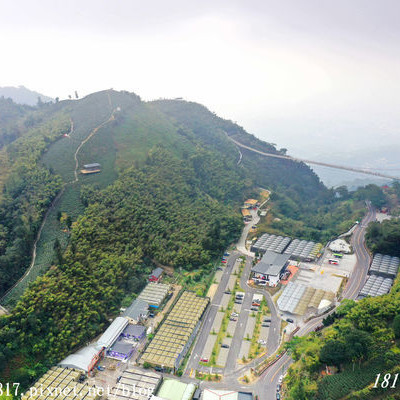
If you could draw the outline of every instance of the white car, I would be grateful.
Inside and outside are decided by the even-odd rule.
[[[282,375],[280,375],[278,382],[280,385],[282,383],[284,376]]]

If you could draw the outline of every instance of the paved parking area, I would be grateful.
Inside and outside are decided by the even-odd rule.
[[[242,340],[244,341],[242,342],[238,357],[238,359],[242,359],[243,357],[247,358],[249,354],[251,345],[251,342],[246,340]]]
[[[216,361],[217,366],[224,367],[225,367],[229,352],[229,348],[221,348],[218,356],[217,363]]]
[[[240,266],[242,261],[241,259],[237,259],[235,264],[234,265],[232,272],[232,274],[236,273],[237,275],[239,272]]]
[[[213,329],[217,334],[219,332],[222,322],[223,318],[225,314],[226,313],[218,311],[216,314],[211,330],[212,333]]]
[[[222,298],[220,306],[224,308],[225,309],[227,308],[229,301],[231,297],[231,295],[229,294],[224,294]]]
[[[256,318],[249,315],[247,322],[246,327],[244,334],[244,339],[248,338],[252,338],[256,322]]]
[[[228,333],[232,336],[233,336],[236,328],[237,322],[229,321],[227,328],[227,333]]]
[[[239,277],[235,275],[231,275],[228,282],[227,288],[231,291],[233,291],[233,290],[235,286],[236,281],[238,278]]]
[[[267,341],[269,332],[269,327],[261,327],[260,334],[260,335],[259,339]]]
[[[349,277],[354,268],[356,263],[356,256],[353,254],[343,255],[343,259],[339,259],[339,264],[335,265],[329,264],[329,259],[334,258],[332,253],[328,251],[321,265],[309,263],[301,263],[301,268],[297,273],[293,280],[295,282],[316,288],[337,293],[342,283],[344,277]]]
[[[212,351],[217,338],[217,335],[209,335],[207,341],[203,350],[203,352],[200,356],[200,358],[205,358],[210,359],[211,357]]]
[[[242,304],[238,304],[234,303],[233,308],[233,312],[235,312],[239,314],[240,313],[242,308]]]

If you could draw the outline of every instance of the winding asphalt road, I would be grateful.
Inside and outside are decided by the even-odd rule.
[[[352,236],[351,243],[352,246],[357,258],[357,262],[355,268],[354,268],[344,292],[344,298],[356,299],[360,290],[365,283],[368,270],[371,260],[370,254],[365,246],[365,238],[366,228],[370,222],[376,220],[376,212],[369,201],[367,203],[368,213],[362,221],[355,229]]]
[[[352,246],[357,258],[357,263],[350,277],[344,292],[344,298],[352,299],[356,299],[365,282],[368,271],[370,265],[371,257],[365,246],[365,234],[368,224],[376,219],[376,212],[373,208],[370,202],[367,202],[368,213],[354,231],[351,242]],[[260,399],[271,400],[276,399],[276,388],[280,375],[284,373],[292,362],[291,358],[287,353],[284,356],[264,372],[256,388],[256,392],[258,392]],[[331,310],[329,313],[313,319],[300,328],[296,335],[303,336],[314,330],[317,326],[321,324],[323,319],[335,310]]]
[[[237,246],[238,251],[233,252],[228,259],[227,266],[205,319],[187,367],[184,379],[190,379],[188,375],[192,369],[203,370],[210,373],[209,367],[199,366],[199,361],[220,304],[236,259],[242,254],[246,254],[246,263],[241,279],[241,287],[246,290],[246,295],[242,305],[242,311],[238,319],[238,323],[242,322],[242,328],[238,325],[233,338],[225,369],[213,369],[212,372],[223,373],[225,379],[220,383],[202,382],[199,386],[217,389],[227,389],[247,391],[251,391],[262,400],[271,400],[276,399],[276,388],[280,375],[284,373],[293,361],[289,354],[285,354],[262,374],[260,378],[251,385],[244,385],[238,382],[238,378],[244,374],[250,367],[268,357],[278,349],[280,342],[280,319],[275,305],[271,297],[265,290],[249,287],[247,281],[251,268],[254,255],[244,248],[245,240],[251,225],[258,221],[255,214],[252,222],[244,228],[241,238]],[[244,332],[245,326],[248,316],[248,310],[254,293],[263,294],[271,311],[271,325],[267,342],[268,353],[257,360],[252,364],[236,368],[236,362]],[[376,213],[371,204],[367,202],[368,213],[354,231],[351,242],[357,258],[357,262],[344,291],[344,298],[355,299],[365,282],[371,259],[370,255],[365,246],[364,239],[367,225],[376,218]],[[302,325],[296,335],[303,336],[315,330],[317,326],[321,325],[324,318],[335,310],[335,308],[328,313],[313,319]]]

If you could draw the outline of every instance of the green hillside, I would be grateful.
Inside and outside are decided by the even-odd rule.
[[[398,278],[390,293],[386,295],[373,298],[367,298],[358,302],[350,301],[344,302],[337,311],[333,325],[318,333],[312,333],[306,337],[293,339],[287,346],[295,362],[290,368],[286,382],[289,389],[286,398],[295,400],[304,399],[318,399],[325,400],[390,398],[385,397],[399,392],[399,388],[392,389],[372,388],[378,374],[399,373],[400,357],[399,341],[400,337],[400,283]],[[338,373],[328,376],[321,376],[326,365],[338,367]]]
[[[242,162],[238,163],[239,151],[226,135],[234,135],[242,141],[269,151],[277,152],[274,146],[260,141],[235,124],[217,117],[202,106],[194,103],[167,101],[146,103],[133,93],[106,90],[77,100],[45,105],[30,111],[35,122],[18,139],[4,147],[2,161],[8,166],[4,177],[5,196],[0,203],[0,277],[5,276],[0,291],[4,293],[28,268],[34,241],[40,231],[35,262],[29,274],[5,297],[6,304],[13,309],[11,315],[0,318],[0,379],[17,381],[26,385],[51,365],[101,332],[107,320],[115,316],[124,298],[138,291],[154,261],[191,275],[196,283],[208,278],[215,262],[228,244],[236,240],[242,227],[239,207],[245,198],[256,194],[258,185],[277,191],[274,205],[286,223],[278,229],[289,230],[291,220],[302,225],[301,236],[328,236],[353,217],[352,210],[342,205],[342,201],[320,183],[319,179],[306,165],[284,160],[270,160],[244,152]],[[79,173],[83,164],[95,162],[101,163],[101,173],[85,176]],[[315,220],[309,216],[321,216]]]

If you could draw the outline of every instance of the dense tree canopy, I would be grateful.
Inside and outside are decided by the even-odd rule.
[[[392,220],[386,220],[381,223],[377,222],[371,223],[368,227],[366,235],[366,241],[369,248],[375,253],[381,253],[390,255],[400,257],[400,219],[394,219]]]

